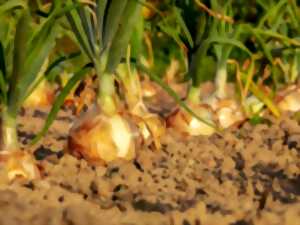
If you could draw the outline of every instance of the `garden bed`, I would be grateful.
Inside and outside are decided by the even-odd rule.
[[[70,110],[61,111],[45,139],[31,149],[39,163],[43,178],[31,182],[16,180],[13,184],[1,186],[0,203],[0,224],[75,224],[174,224],[241,225],[278,224],[294,225],[300,216],[300,125],[287,114],[278,119],[266,115],[266,123],[254,126],[247,122],[222,134],[215,134],[210,137],[183,138],[170,128],[163,139],[163,148],[155,153],[149,149],[139,149],[135,161],[115,161],[105,166],[93,166],[64,152],[67,141],[68,130],[71,126],[73,116]],[[40,110],[24,110],[19,119],[19,133],[22,143],[26,144],[34,133],[41,128],[48,109]]]
[[[299,0],[238,1],[220,0],[53,0],[10,0],[0,0],[0,225],[98,225],[102,224],[113,225],[296,225],[300,217],[300,9]]]

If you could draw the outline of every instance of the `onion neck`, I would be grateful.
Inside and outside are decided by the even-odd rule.
[[[95,68],[99,83],[99,86],[97,96],[97,103],[99,107],[104,114],[108,116],[111,116],[117,113],[117,109],[116,98],[114,78],[113,74],[105,72],[106,71],[107,61],[107,54],[103,52],[103,56],[100,61],[96,61],[94,62],[95,66]]]
[[[18,141],[17,128],[17,121],[16,116],[14,116],[9,113],[8,113],[7,109],[3,109],[2,114],[2,121],[1,125],[2,133],[2,146],[1,150],[9,151],[13,151],[18,149],[19,145]]]
[[[226,96],[226,92],[227,74],[227,66],[226,61],[224,62],[219,62],[217,70],[216,78],[215,82],[216,86],[216,96],[219,98],[225,98]]]
[[[200,104],[200,89],[199,87],[191,86],[191,89],[190,87],[189,92],[187,97],[187,101],[190,103],[195,104],[193,105]]]
[[[99,85],[99,89],[97,99],[97,103],[100,107],[103,113],[109,116],[113,115],[117,113],[117,105],[115,97],[116,96],[115,91],[114,78],[112,74],[104,73],[100,76]]]

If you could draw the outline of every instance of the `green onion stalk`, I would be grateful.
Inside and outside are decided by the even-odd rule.
[[[181,75],[186,74],[188,67],[186,49],[187,49],[186,44],[193,49],[194,42],[184,20],[180,6],[175,4],[166,4],[164,7],[164,13],[157,10],[158,14],[151,22],[151,33],[153,34],[151,39],[156,46],[153,50],[153,54],[149,54],[150,56],[154,56],[152,61],[154,61],[153,65],[154,67],[139,62],[139,70],[150,77],[150,82],[148,81],[144,82],[144,85],[150,89],[147,94],[148,98],[154,99],[155,105],[159,108],[171,109],[169,103],[168,106],[158,105],[157,102],[171,102],[167,99],[161,99],[165,97],[161,95],[158,89],[151,85],[151,82],[154,82],[162,88],[169,96],[173,98],[180,108],[171,115],[168,116],[166,120],[167,126],[175,128],[178,132],[194,135],[198,135],[201,128],[203,128],[200,133],[211,134],[211,130],[215,130],[215,126],[207,120],[205,111],[203,115],[202,109],[196,109],[192,107],[187,103],[181,100],[184,90],[183,84],[178,84],[178,78],[183,80]],[[155,30],[158,26],[159,30]],[[159,100],[155,98],[160,98]]]
[[[8,174],[10,179],[20,176],[31,178],[38,176],[34,161],[29,154],[20,150],[20,146],[18,141],[17,126],[17,117],[24,102],[34,89],[32,89],[32,84],[36,82],[38,75],[55,43],[57,31],[57,21],[66,9],[61,8],[62,4],[58,0],[53,6],[52,12],[41,24],[33,24],[35,23],[27,4],[27,1],[10,1],[0,4],[0,26],[7,28],[2,30],[0,37],[0,89],[1,93],[0,97],[1,101],[1,154],[5,155]]]
[[[210,17],[206,26],[208,37],[204,40],[202,45],[200,49],[204,49],[203,57],[204,59],[207,51],[211,49],[215,53],[217,64],[216,62],[215,85],[215,92],[213,98],[223,99],[227,97],[226,90],[228,74],[227,65],[227,61],[229,58],[234,47],[242,44],[239,40],[241,29],[234,25],[230,22],[214,17]],[[216,12],[218,12],[222,15],[229,17],[229,16],[233,16],[231,1],[226,1],[224,5],[219,4],[219,0],[211,1],[211,9]],[[201,72],[197,75],[201,77]]]
[[[120,62],[126,51],[128,43],[129,43],[132,31],[135,25],[135,21],[141,16],[141,3],[135,0],[123,1],[116,0],[112,1],[95,1],[83,5],[77,9],[67,14],[67,18],[82,50],[94,64],[94,68],[99,80],[99,87],[97,99],[97,104],[101,106],[101,110],[108,115],[112,115],[116,113],[118,108],[116,101],[115,78],[114,72],[117,66]],[[66,1],[70,4],[73,1]]]
[[[141,85],[138,69],[130,63],[131,49],[129,45],[127,53],[126,63],[119,64],[117,70],[117,74],[120,81],[122,85],[128,112],[131,117],[135,120],[136,124],[140,130],[141,136],[145,145],[149,145],[154,142],[154,148],[159,149],[161,145],[160,140],[161,136],[165,133],[165,126],[163,120],[156,114],[149,112],[146,106],[143,101],[143,91]],[[138,57],[136,60],[140,60]]]
[[[231,1],[225,1],[224,5],[222,5],[216,0],[213,1],[211,1],[211,7],[213,12],[218,12],[221,17],[211,16],[208,19],[204,16],[200,18],[202,21],[199,31],[201,33],[200,38],[200,45],[192,57],[190,72],[192,79],[192,85],[189,91],[188,98],[187,100],[193,104],[208,104],[209,108],[213,110],[211,119],[216,121],[222,128],[226,128],[243,119],[242,113],[235,99],[231,98],[235,96],[228,96],[226,89],[227,85],[228,73],[227,62],[230,58],[234,49],[241,50],[239,51],[251,57],[252,53],[245,46],[241,38],[242,30],[242,26],[233,24],[229,21],[221,19],[224,17],[228,18],[233,16],[232,4]],[[209,65],[216,65],[215,78],[215,92],[206,99],[201,98],[200,94],[201,90],[201,82],[212,78],[207,76]],[[215,59],[212,57],[212,53]]]
[[[257,52],[261,53],[266,61],[266,58],[271,69],[271,76],[275,91],[276,99],[280,99],[276,103],[260,90],[253,82],[247,81],[246,85],[257,98],[266,105],[269,110],[277,117],[280,115],[280,111],[284,111],[289,110],[293,111],[300,108],[299,97],[299,92],[297,88],[294,90],[290,90],[297,79],[299,75],[299,53],[298,48],[300,43],[298,39],[299,35],[299,26],[300,18],[298,13],[299,9],[295,0],[290,1],[284,0],[279,1],[271,1],[271,4],[266,7],[262,5],[264,10],[261,17],[257,17],[257,26],[254,27],[249,24],[245,24],[243,25],[245,32],[251,33],[255,38],[258,47]],[[277,89],[283,85],[288,85],[289,86],[282,91]],[[278,64],[283,73],[278,73]],[[290,94],[286,95],[285,89]],[[263,0],[258,3],[261,4]]]
[[[105,163],[120,157],[129,160],[135,156],[136,132],[132,130],[133,125],[122,107],[115,85],[117,81],[117,69],[123,58],[126,58],[126,52],[136,25],[136,21],[142,20],[142,5],[143,1],[129,0],[113,0],[109,1],[97,0],[84,3],[77,9],[67,13],[67,19],[82,51],[89,59],[93,64],[94,70],[98,78],[99,87],[97,94],[96,107],[87,112],[86,116],[75,124],[71,132],[69,143],[69,148],[75,154],[86,159],[90,162],[95,163]],[[67,1],[68,5],[74,1]],[[125,77],[122,84],[126,84]],[[129,76],[130,80],[134,76]]]

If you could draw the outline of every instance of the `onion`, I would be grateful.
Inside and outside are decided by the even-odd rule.
[[[0,154],[0,158],[1,164],[3,163],[5,168],[7,172],[7,177],[9,181],[13,181],[17,178],[22,178],[30,180],[39,178],[40,177],[40,173],[36,165],[36,163],[34,157],[29,153],[21,151],[2,151]]]
[[[122,158],[128,160],[132,160],[135,156],[135,148],[134,137],[131,128],[129,124],[125,118],[118,114],[111,116],[106,116],[98,113],[98,115],[93,115],[89,114],[81,121],[79,125],[72,129],[70,134],[69,141],[69,150],[76,155],[84,158],[88,161],[94,163],[106,163],[114,160],[118,158]]]
[[[28,97],[25,101],[23,105],[25,106],[23,107],[40,107],[52,105],[55,96],[54,94],[53,87],[45,80],[44,79]]]
[[[161,145],[160,141],[162,136],[164,135],[166,130],[166,126],[163,120],[161,119],[155,114],[148,113],[141,116],[137,115],[135,115],[131,113],[130,115],[134,124],[138,127],[138,131],[137,131],[141,137],[142,141],[142,144],[148,146],[152,144],[153,142],[155,149],[160,149]]]
[[[211,106],[215,113],[219,124],[222,128],[227,128],[238,122],[242,121],[246,118],[245,117],[237,101],[236,100],[225,98],[227,99],[220,99],[214,95],[213,95],[204,100],[205,103]]]
[[[182,110],[178,110],[167,119],[168,128],[169,127],[171,127],[182,133],[187,134],[193,136],[206,135],[210,135],[214,133],[216,129],[200,121],[199,120],[188,113]],[[202,105],[198,105],[196,106],[190,106],[191,109],[201,118],[212,124],[214,124],[213,119],[213,112],[209,110],[208,106]]]
[[[285,90],[283,91],[284,93],[280,99],[278,103],[278,106],[281,111],[290,111],[295,112],[300,110],[300,91],[299,87],[294,86],[290,86]]]
[[[45,78],[43,78],[39,84],[36,87],[32,86],[33,90],[23,103],[23,106],[28,107],[40,107],[52,105],[55,96],[53,88]],[[38,74],[36,79],[38,80],[44,76],[44,74],[47,69],[49,63],[49,59],[47,58],[43,64]],[[36,83],[32,84],[35,85],[35,84]]]

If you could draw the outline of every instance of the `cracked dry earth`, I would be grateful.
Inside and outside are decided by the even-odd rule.
[[[116,161],[106,166],[95,167],[64,153],[68,131],[74,118],[70,111],[62,110],[46,138],[38,145],[30,148],[42,168],[43,178],[31,182],[17,181],[10,185],[1,185],[0,194],[0,225],[7,225],[94,225],[98,224],[113,225],[250,225],[298,225],[300,220],[300,125],[287,114],[279,120],[268,116],[265,123],[253,126],[246,122],[241,127],[226,131],[223,135],[182,139],[171,129],[163,140],[163,148],[156,153],[148,149],[140,149],[136,160],[132,162]],[[24,110],[19,119],[20,124],[19,133],[22,142],[25,146],[41,126],[48,111],[44,110]]]

